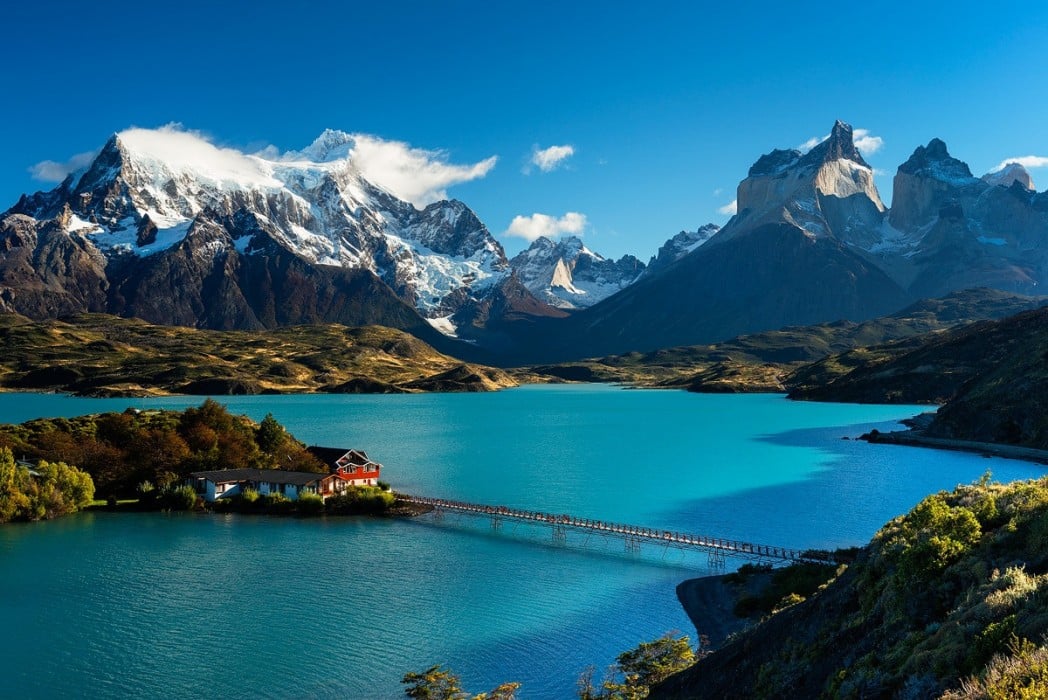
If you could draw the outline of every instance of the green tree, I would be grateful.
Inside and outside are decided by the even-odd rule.
[[[277,421],[271,413],[267,413],[261,422],[256,432],[256,439],[260,450],[267,455],[272,455],[278,451],[288,439],[287,433],[283,426]]]
[[[402,683],[406,685],[405,692],[406,696],[418,700],[463,700],[469,696],[461,690],[459,677],[451,672],[442,669],[440,665],[435,665],[420,673],[410,672],[403,677]]]
[[[440,665],[435,665],[420,673],[406,673],[401,682],[407,686],[404,693],[409,697],[421,700],[513,700],[521,684],[514,682],[503,683],[488,692],[472,695],[462,690],[459,677],[450,671],[442,669]]]
[[[94,485],[89,474],[60,462],[50,463],[42,461],[33,472],[17,464],[10,449],[0,447],[0,523],[12,520],[32,520],[55,517],[74,512],[91,503],[94,496]]]
[[[690,645],[689,636],[675,637],[670,633],[653,641],[641,643],[636,649],[621,653],[598,689],[594,684],[592,668],[584,673],[579,681],[579,697],[583,700],[639,700],[648,696],[651,686],[664,680],[671,675],[687,668],[695,662],[696,656]]]

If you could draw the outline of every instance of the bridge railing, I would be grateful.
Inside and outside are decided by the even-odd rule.
[[[503,517],[600,532],[606,532],[632,538],[689,546],[731,554],[747,555],[796,562],[803,561],[829,563],[833,558],[827,553],[801,550],[705,536],[586,518],[580,518],[566,514],[554,514],[537,511],[436,498],[398,494],[397,499],[402,502],[467,513],[497,517]]]

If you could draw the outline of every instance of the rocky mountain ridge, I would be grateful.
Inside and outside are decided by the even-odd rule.
[[[481,302],[512,277],[502,246],[464,203],[443,200],[420,208],[365,180],[348,156],[354,137],[340,132],[326,131],[307,149],[277,157],[250,155],[216,147],[190,132],[132,129],[113,136],[85,171],[71,175],[53,191],[24,197],[0,218],[6,250],[33,251],[25,257],[6,255],[0,268],[1,308],[37,317],[84,310],[136,315],[155,322],[223,328],[253,328],[308,321],[364,322],[364,306],[408,306],[446,332],[473,319],[456,317],[470,301]],[[284,303],[304,277],[314,279],[299,296],[317,298],[298,313]],[[334,300],[349,280],[369,290],[354,300]],[[359,308],[348,314],[345,302]],[[57,301],[43,300],[35,290]],[[266,307],[284,308],[283,315]]]
[[[588,249],[578,236],[568,236],[555,241],[543,236],[538,238],[526,249],[510,260],[510,266],[524,286],[539,299],[555,307],[569,309],[592,306],[633,283],[645,269],[645,265],[633,255],[624,255],[618,261],[610,260]]]
[[[562,322],[532,358],[539,363],[583,357],[576,349],[584,343],[592,356],[714,342],[745,333],[845,319],[856,322],[892,313],[921,298],[938,297],[967,288],[988,287],[1019,294],[1036,295],[1048,284],[1048,194],[1031,191],[1018,166],[1003,175],[980,180],[937,139],[917,148],[895,175],[891,210],[884,206],[874,182],[872,169],[855,145],[853,128],[838,120],[826,139],[806,153],[793,149],[772,151],[756,160],[737,190],[738,213],[704,244],[663,270],[643,275],[634,285]]]
[[[407,330],[432,343],[435,331],[471,341],[457,346],[462,353],[489,353],[481,360],[506,364],[546,362],[713,342],[745,333],[846,319],[856,322],[891,313],[916,300],[981,285],[1020,294],[1038,294],[1048,280],[1048,193],[1035,192],[1029,174],[1016,162],[979,179],[937,139],[917,148],[894,176],[892,209],[885,208],[850,126],[838,120],[826,139],[809,150],[774,150],[756,160],[737,190],[738,213],[720,230],[711,225],[673,237],[646,266],[631,255],[614,262],[591,251],[578,239],[539,240],[512,261],[468,206],[453,200],[416,206],[367,181],[353,164],[354,136],[330,130],[302,151],[262,156],[221,149],[187,132],[133,129],[114,136],[90,165],[51,191],[25,196],[0,218],[0,308],[40,319],[89,310],[138,317],[154,322],[214,328],[265,328],[298,323],[380,324]]]

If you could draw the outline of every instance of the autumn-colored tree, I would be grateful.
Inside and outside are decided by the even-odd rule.
[[[134,479],[136,483],[143,479],[148,479],[160,487],[165,487],[177,480],[183,471],[182,465],[190,455],[190,450],[185,440],[172,428],[146,428],[137,432],[128,448],[128,459],[136,467]]]

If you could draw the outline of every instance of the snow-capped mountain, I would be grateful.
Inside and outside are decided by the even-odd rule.
[[[1032,191],[1037,191],[1031,175],[1021,163],[1013,162],[1008,162],[1004,167],[999,170],[990,172],[982,176],[983,181],[995,186],[1010,187],[1014,182],[1018,182],[1026,189]]]
[[[659,249],[656,255],[651,258],[642,274],[647,277],[666,267],[692,252],[712,238],[720,229],[718,225],[711,223],[699,227],[696,231],[682,231],[668,240]]]
[[[585,308],[601,301],[632,283],[646,267],[633,255],[625,255],[616,261],[610,260],[588,249],[579,237],[569,236],[556,242],[546,237],[539,237],[529,247],[510,260],[510,265],[522,284],[538,298],[553,306],[566,309]]]
[[[147,302],[151,290],[133,281],[169,267],[180,254],[209,262],[211,272],[198,271],[213,283],[220,268],[233,273],[243,267],[265,267],[264,260],[289,255],[308,267],[370,272],[441,331],[455,333],[451,318],[470,302],[482,301],[510,279],[511,271],[503,249],[465,203],[440,200],[421,209],[366,180],[353,163],[354,136],[329,129],[304,150],[280,155],[251,155],[215,146],[193,133],[168,128],[156,130],[131,129],[112,136],[86,171],[72,174],[55,190],[24,197],[2,217],[8,230],[35,234],[34,248],[44,240],[93,261],[100,290],[61,290],[69,306],[124,313],[133,311],[152,321],[169,322],[164,302]],[[251,299],[253,293],[233,274],[233,285],[237,288],[238,326],[269,326],[273,321],[264,301]],[[24,312],[43,303],[25,289],[2,283],[1,308]],[[60,272],[40,273],[40,286],[59,286]],[[180,324],[202,314],[202,309],[189,308],[176,315]],[[203,291],[191,306],[214,303]]]

